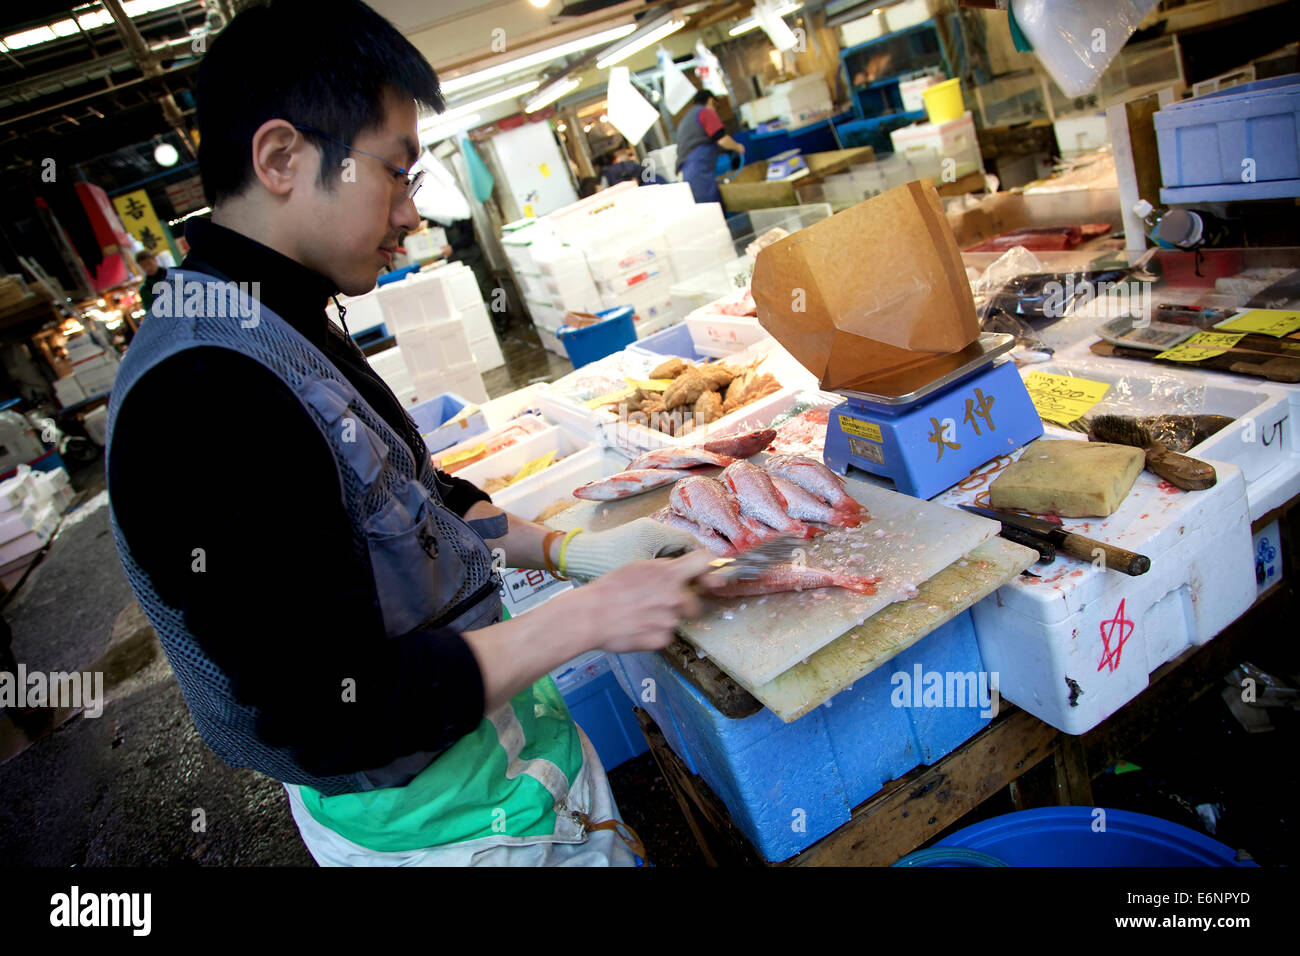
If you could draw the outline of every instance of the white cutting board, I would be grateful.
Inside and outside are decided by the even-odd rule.
[[[808,542],[806,562],[809,566],[880,577],[875,596],[837,588],[711,601],[704,616],[678,625],[678,632],[744,685],[755,688],[766,684],[892,603],[913,597],[919,586],[999,532],[998,523],[966,512],[910,497],[856,479],[847,479],[847,492],[868,508],[872,518],[857,529],[837,529]],[[653,512],[667,504],[668,487],[618,502],[604,503],[582,502],[548,522],[555,528],[602,530]]]

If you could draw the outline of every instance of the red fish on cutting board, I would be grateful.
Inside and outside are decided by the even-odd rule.
[[[741,516],[739,503],[722,482],[712,478],[700,476],[692,476],[679,479],[671,490],[669,499],[672,510],[704,527],[709,528],[723,535],[737,548],[743,550],[760,543],[762,538]]]
[[[689,519],[675,513],[668,506],[651,515],[654,520],[693,534],[706,548],[719,557],[732,557],[740,553],[726,539],[709,528],[703,527]]]
[[[767,448],[777,436],[777,430],[770,428],[753,431],[743,434],[725,437],[704,443],[701,447],[709,451],[739,459],[748,458]]]
[[[639,469],[621,472],[610,477],[590,482],[574,490],[573,496],[587,500],[608,501],[635,496],[692,475],[689,470],[655,469]]]
[[[815,536],[816,531],[788,513],[786,501],[782,494],[774,485],[770,476],[755,464],[742,460],[727,466],[721,474],[721,480],[729,486],[739,502],[742,515],[749,517],[775,530],[807,538]]]
[[[791,517],[804,521],[818,522],[839,527],[853,528],[861,525],[863,519],[860,512],[853,512],[838,510],[807,490],[777,475],[771,475],[772,483],[784,498],[787,504],[787,512]]]
[[[832,587],[848,589],[864,595],[874,595],[879,578],[860,575],[853,575],[793,564],[777,564],[772,566],[756,579],[735,579],[723,587],[710,593],[720,597],[738,597],[753,596],[791,591],[801,591]]]
[[[763,467],[771,474],[785,479],[822,498],[838,510],[853,513],[864,513],[866,509],[858,502],[846,493],[844,479],[833,472],[822,463],[810,458],[794,455],[779,455],[768,458]]]
[[[663,469],[683,469],[701,466],[726,467],[736,459],[728,455],[719,453],[700,447],[687,447],[685,448],[661,448],[646,452],[629,463],[626,470],[632,470],[656,468]]]

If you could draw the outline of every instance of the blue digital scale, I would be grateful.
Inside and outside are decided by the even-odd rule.
[[[1014,336],[984,332],[976,342],[954,358],[955,368],[935,379],[919,383],[907,373],[874,383],[877,392],[837,389],[847,400],[830,411],[823,459],[831,469],[846,476],[853,467],[893,481],[897,491],[927,500],[943,492],[987,462],[1043,435],[1043,424],[1013,362],[996,360],[1014,346]]]

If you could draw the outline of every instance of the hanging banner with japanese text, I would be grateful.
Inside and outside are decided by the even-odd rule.
[[[167,233],[160,222],[145,189],[141,189],[113,197],[112,202],[123,224],[131,235],[139,241],[147,251],[157,254],[169,251]]]

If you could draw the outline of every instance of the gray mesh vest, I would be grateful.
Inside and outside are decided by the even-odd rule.
[[[704,131],[699,119],[699,114],[705,107],[696,104],[687,112],[677,127],[675,139],[677,146],[676,172],[680,172],[688,157],[697,147],[711,145],[713,141]]]
[[[460,518],[443,506],[428,456],[414,460],[409,446],[361,397],[325,355],[285,321],[232,285],[199,272],[169,270],[166,282],[122,363],[110,400],[108,419],[108,456],[118,411],[135,382],[154,365],[185,349],[203,346],[227,348],[261,363],[295,393],[334,454],[340,491],[352,523],[354,549],[372,568],[387,636],[393,638],[428,622],[467,631],[499,621],[501,606],[486,543]],[[229,677],[206,655],[188,631],[182,614],[158,596],[148,571],[135,561],[109,504],[115,543],[135,595],[157,632],[197,728],[207,745],[231,767],[250,767],[283,782],[308,786],[328,795],[405,785],[437,756],[421,751],[400,758],[387,766],[339,776],[320,777],[300,766],[287,749],[267,746],[256,733],[257,710],[235,699]]]

